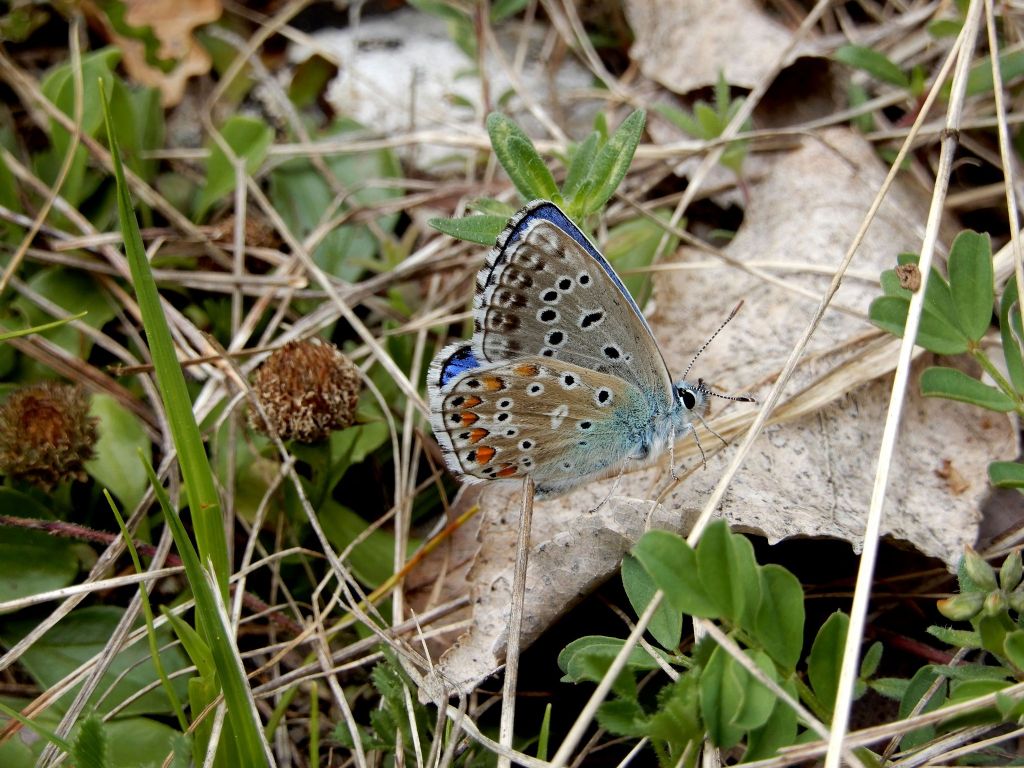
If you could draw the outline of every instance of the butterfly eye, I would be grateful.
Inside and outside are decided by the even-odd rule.
[[[696,404],[696,399],[693,393],[689,390],[680,388],[677,392],[681,398],[683,404],[688,410],[692,410]]]

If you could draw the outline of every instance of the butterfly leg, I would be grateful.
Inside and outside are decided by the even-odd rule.
[[[674,453],[674,449],[676,438],[676,428],[674,422],[671,426],[669,444],[670,466],[670,475],[673,481],[677,481],[679,478],[676,469]]]

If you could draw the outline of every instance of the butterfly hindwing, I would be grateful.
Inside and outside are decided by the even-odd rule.
[[[532,475],[539,496],[562,489],[567,481],[574,487],[589,478],[601,477],[621,466],[630,456],[644,452],[636,437],[644,433],[650,418],[648,401],[636,387],[622,378],[540,356],[525,356],[514,360],[466,370],[459,367],[466,358],[466,344],[449,348],[447,357],[432,368],[430,384],[433,427],[443,448],[449,468],[471,480],[512,479]],[[454,361],[447,369],[443,363]]]
[[[669,402],[672,390],[671,377],[647,322],[612,268],[585,236],[554,204],[539,200],[523,209],[510,223],[479,274],[474,312],[475,329],[472,351],[481,362],[509,361],[526,355],[538,355],[625,379]]]

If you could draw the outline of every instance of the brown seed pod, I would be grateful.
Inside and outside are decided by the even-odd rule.
[[[249,414],[249,423],[255,429],[266,434],[277,433],[281,438],[311,443],[325,439],[331,431],[342,429],[353,424],[361,382],[358,370],[352,362],[332,344],[314,339],[289,343],[273,353],[253,375],[253,388],[273,429],[269,428],[260,415],[251,408]]]
[[[88,477],[83,464],[94,456],[93,447],[97,438],[97,418],[89,416],[89,398],[81,387],[63,383],[47,382],[24,387],[13,393],[0,407],[0,472],[48,491],[59,483],[73,479],[84,480]]]

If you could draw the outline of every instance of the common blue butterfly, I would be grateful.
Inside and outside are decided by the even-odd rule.
[[[533,478],[538,497],[558,495],[623,467],[628,460],[646,460],[692,429],[706,410],[709,392],[701,382],[673,381],[648,323],[614,269],[579,228],[552,201],[534,200],[512,217],[477,276],[473,340],[449,345],[435,357],[427,374],[432,426],[450,471],[468,481]]]

